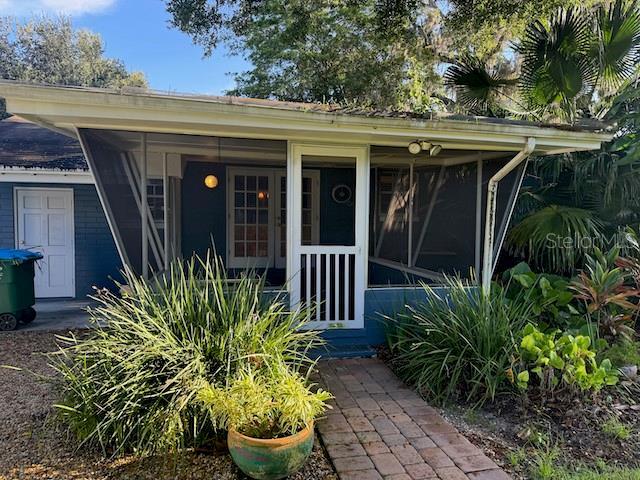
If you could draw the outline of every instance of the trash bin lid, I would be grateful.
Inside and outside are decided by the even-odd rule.
[[[19,264],[31,260],[38,260],[43,258],[41,253],[28,250],[8,249],[0,249],[0,262],[10,262],[15,264]]]

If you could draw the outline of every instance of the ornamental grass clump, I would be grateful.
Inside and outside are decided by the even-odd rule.
[[[435,401],[443,401],[455,396],[479,404],[492,399],[504,388],[509,388],[508,374],[517,346],[517,337],[530,316],[531,304],[524,295],[509,299],[504,290],[496,285],[487,292],[458,278],[447,278],[445,284],[446,293],[439,293],[424,284],[425,300],[390,319],[392,327],[389,332],[389,343],[401,377]]]
[[[274,439],[294,435],[312,424],[329,406],[325,403],[332,398],[331,394],[319,388],[314,393],[314,385],[308,383],[303,376],[283,365],[257,371],[250,367],[241,370],[228,386],[215,386],[208,383],[204,385],[198,396],[200,400],[208,410],[213,424],[218,428],[224,430],[232,429],[246,436],[261,439]]]
[[[62,338],[64,345],[53,359],[54,366],[60,374],[62,399],[57,406],[70,427],[84,445],[100,447],[105,452],[115,454],[125,452],[150,453],[206,444],[221,434],[198,398],[204,381],[215,387],[228,385],[247,366],[260,370],[287,365],[293,372],[306,371],[312,363],[305,353],[321,344],[318,334],[301,328],[306,321],[305,311],[289,311],[288,304],[278,298],[266,302],[263,281],[247,276],[230,282],[220,260],[216,258],[194,258],[185,262],[174,262],[168,273],[148,282],[129,271],[124,272],[126,287],[122,296],[102,291],[95,298],[99,305],[90,312],[97,325],[87,336]]]

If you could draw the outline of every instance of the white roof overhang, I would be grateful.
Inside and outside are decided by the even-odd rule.
[[[529,137],[536,137],[536,154],[549,154],[598,149],[603,141],[611,140],[613,134],[593,131],[526,124],[519,122],[495,122],[480,118],[471,121],[442,118],[426,119],[369,116],[326,112],[281,106],[276,102],[257,103],[222,101],[223,97],[188,97],[143,92],[125,93],[108,90],[28,85],[0,81],[0,97],[5,97],[8,111],[48,128],[75,136],[76,128],[85,128],[267,139],[389,146],[405,146],[415,139],[428,140],[449,149],[500,151],[520,151]]]

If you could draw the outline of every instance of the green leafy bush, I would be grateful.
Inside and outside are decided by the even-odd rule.
[[[570,280],[560,276],[533,272],[526,263],[522,262],[507,271],[502,275],[502,281],[510,298],[514,298],[525,295],[531,303],[531,314],[536,317],[536,323],[553,328],[568,328],[577,326],[585,319],[578,309],[579,305],[574,299],[574,295],[570,288]]]
[[[277,438],[296,434],[311,423],[327,409],[326,402],[332,398],[331,394],[320,389],[313,393],[313,385],[308,385],[302,375],[290,370],[285,364],[257,372],[249,368],[241,370],[228,386],[214,386],[208,383],[203,387],[198,396],[200,400],[208,410],[214,426],[220,429],[227,430],[232,428],[247,436],[264,439]]]
[[[424,285],[426,300],[389,319],[389,343],[401,377],[438,402],[457,395],[469,401],[482,402],[493,399],[505,385],[512,359],[516,350],[516,338],[530,317],[531,311],[530,305],[523,296],[511,300],[502,289],[497,286],[486,292],[459,279],[450,278],[446,279],[447,295],[442,297],[428,286]]]
[[[515,377],[516,384],[522,391],[526,390],[531,386],[534,374],[538,380],[537,385],[543,396],[547,396],[560,389],[567,389],[573,391],[598,391],[606,385],[613,385],[617,383],[617,374],[609,359],[604,359],[599,365],[596,360],[596,352],[591,349],[591,340],[588,336],[563,334],[558,339],[558,332],[544,333],[532,324],[528,324],[523,331],[519,351],[519,359],[520,367]]]
[[[127,291],[122,297],[103,291],[96,298],[100,305],[91,312],[95,320],[108,323],[107,327],[94,329],[87,337],[71,337],[64,339],[66,345],[53,360],[61,378],[62,400],[58,407],[71,428],[86,445],[99,446],[106,452],[133,451],[143,453],[204,444],[216,433],[216,427],[197,397],[205,381],[214,386],[224,386],[249,364],[255,369],[268,368],[285,363],[296,369],[310,364],[305,351],[321,344],[317,333],[299,329],[307,319],[301,311],[290,311],[286,303],[278,299],[266,301],[262,282],[246,276],[233,283],[228,282],[222,263],[218,259],[194,260],[173,263],[168,274],[151,281],[145,281],[129,271],[125,272]]]

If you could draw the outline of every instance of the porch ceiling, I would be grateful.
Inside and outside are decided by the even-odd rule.
[[[221,97],[180,96],[139,91],[117,91],[81,88],[27,85],[9,82],[0,82],[0,97],[6,98],[8,111],[46,127],[74,136],[77,128],[90,128],[216,136],[290,140],[303,142],[403,146],[416,139],[428,140],[447,149],[501,151],[520,151],[528,137],[536,137],[536,154],[549,154],[583,150],[599,149],[601,142],[612,139],[613,133],[588,128],[515,122],[477,117],[454,118],[448,115],[435,115],[431,118],[391,115],[368,115],[312,105]]]

